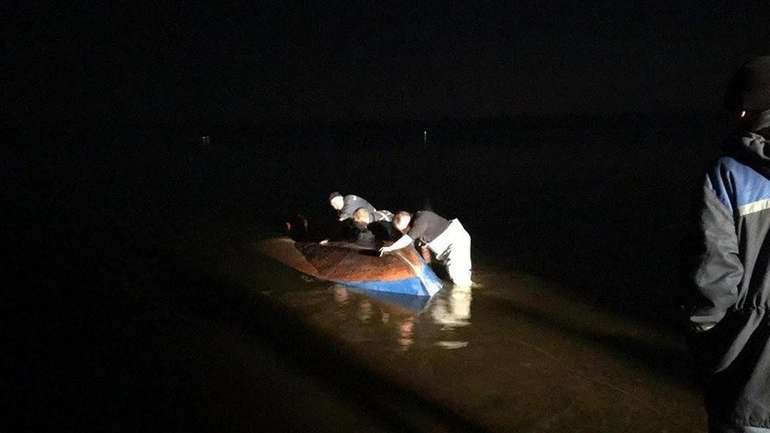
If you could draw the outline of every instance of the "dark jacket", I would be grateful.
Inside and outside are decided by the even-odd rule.
[[[770,427],[770,282],[770,143],[761,135],[746,132],[729,143],[723,156],[712,165],[706,174],[699,221],[700,249],[690,280],[692,290],[685,305],[692,330],[694,355],[706,375],[706,404],[710,419],[743,426]]]
[[[343,197],[343,207],[339,210],[338,215],[340,220],[345,220],[351,218],[356,210],[363,207],[372,215],[376,210],[368,201],[358,196],[350,194]]]

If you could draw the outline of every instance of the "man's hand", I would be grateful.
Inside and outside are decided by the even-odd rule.
[[[319,242],[320,245],[326,245],[329,241],[329,239],[324,239]]]
[[[379,256],[382,257],[383,255],[388,253],[391,252],[391,249],[387,247],[381,247],[379,251]]]
[[[431,252],[427,244],[422,243],[419,248],[420,253],[424,261],[429,264],[432,261]]]

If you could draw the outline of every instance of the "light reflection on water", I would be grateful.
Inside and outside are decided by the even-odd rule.
[[[380,342],[386,345],[396,343],[398,349],[405,351],[410,350],[418,339],[425,346],[433,345],[445,349],[460,349],[468,346],[468,341],[456,338],[454,329],[471,325],[472,289],[449,284],[430,299],[404,295],[390,295],[354,289],[339,285],[334,285],[328,290],[334,303],[337,319],[345,322],[343,334],[352,333],[357,327],[359,333],[366,333],[365,328],[381,328],[377,330],[369,329],[369,334],[394,335]]]
[[[333,286],[334,299],[336,303],[343,306],[347,304],[349,296],[347,289],[343,286]]]
[[[414,328],[415,322],[413,317],[408,317],[399,324],[399,337],[398,342],[403,350],[407,350],[411,347],[414,342]]]
[[[575,358],[581,369],[586,365],[596,368],[597,358],[603,363],[627,363],[628,357],[616,353],[636,344],[640,347],[636,352],[645,353],[648,346],[671,349],[671,340],[656,329],[646,328],[624,318],[598,312],[594,307],[566,298],[539,279],[524,275],[496,270],[484,273],[484,288],[462,288],[448,283],[430,299],[362,290],[317,281],[309,287],[288,291],[274,291],[272,295],[307,319],[309,325],[325,331],[334,337],[376,357],[387,353],[416,352],[429,359],[440,358],[447,367],[471,358],[500,360],[511,357],[509,364],[534,365],[528,357],[533,353],[558,361]],[[443,358],[439,353],[453,352],[452,358]]]
[[[438,293],[430,311],[435,324],[443,325],[444,329],[448,329],[470,325],[472,295],[470,287],[451,286],[442,293],[440,297]]]
[[[507,272],[496,271],[481,275],[484,288],[464,289],[448,284],[427,302],[413,297],[396,297],[318,282],[307,289],[274,294],[285,304],[301,313],[309,324],[343,343],[365,362],[425,394],[460,407],[502,431],[530,431],[643,432],[654,431],[685,432],[698,431],[703,421],[699,397],[673,377],[660,375],[667,372],[655,361],[647,367],[633,356],[649,346],[662,353],[666,343],[658,334],[624,318],[602,313],[591,306],[565,298],[538,279]],[[605,421],[597,425],[596,416]]]

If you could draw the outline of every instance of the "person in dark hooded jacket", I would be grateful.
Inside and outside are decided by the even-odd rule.
[[[728,91],[726,104],[738,120],[739,132],[726,142],[722,155],[707,171],[703,188],[698,226],[699,251],[692,256],[695,260],[689,280],[690,293],[683,305],[692,331],[690,340],[695,358],[705,376],[705,398],[710,433],[770,433],[770,55],[750,60],[738,70]]]
[[[338,192],[332,192],[329,197],[329,202],[332,208],[337,212],[339,221],[344,221],[353,217],[353,213],[360,208],[364,208],[369,211],[375,221],[382,221],[391,222],[393,215],[391,212],[386,210],[377,210],[366,200],[356,195],[350,194],[344,196]]]

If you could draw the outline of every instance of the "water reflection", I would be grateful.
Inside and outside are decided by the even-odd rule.
[[[435,323],[444,327],[444,329],[466,326],[470,324],[472,295],[470,287],[452,286],[446,288],[444,292],[440,292],[437,296],[431,309],[431,314]]]
[[[363,298],[358,305],[358,319],[363,322],[368,322],[371,318],[373,314],[373,310],[371,302]]]
[[[459,349],[468,346],[468,341],[456,337],[455,328],[470,326],[472,294],[472,288],[452,285],[443,291],[438,293],[436,298],[430,311],[435,324],[440,326],[441,331],[440,335],[442,338],[436,341],[435,345],[442,348],[450,350]]]
[[[334,314],[339,322],[338,332],[354,341],[376,343],[389,345],[401,351],[406,351],[418,347],[438,347],[449,350],[465,348],[470,342],[460,337],[458,330],[471,324],[471,314],[472,292],[470,288],[448,285],[432,298],[427,298],[378,292],[369,292],[336,285],[331,287],[331,297],[336,307]]]
[[[689,426],[702,424],[698,395],[689,387],[658,373],[671,373],[658,362],[669,358],[656,352],[662,341],[656,330],[648,332],[637,324],[596,311],[595,307],[566,299],[550,287],[533,278],[505,274],[488,277],[481,292],[448,284],[427,303],[410,302],[405,297],[391,303],[383,297],[340,286],[318,284],[310,290],[285,292],[281,299],[303,314],[313,326],[338,339],[360,359],[437,401],[446,401],[501,431],[514,431],[525,421],[543,431],[564,430],[576,423],[585,431],[693,431]],[[583,415],[610,414],[608,423],[596,428]],[[624,416],[629,410],[638,412],[643,419],[633,426],[627,423],[637,418]],[[681,429],[670,422],[680,419],[694,421]],[[650,361],[655,368],[645,368],[644,361]],[[551,418],[554,413],[565,414],[564,418]],[[543,418],[554,424],[537,424]]]
[[[403,350],[408,350],[414,343],[414,335],[415,321],[414,317],[406,317],[399,325],[399,337],[398,342],[402,349]]]
[[[343,286],[333,286],[333,290],[334,298],[335,302],[340,305],[345,305],[347,302],[349,297],[348,290]]]

